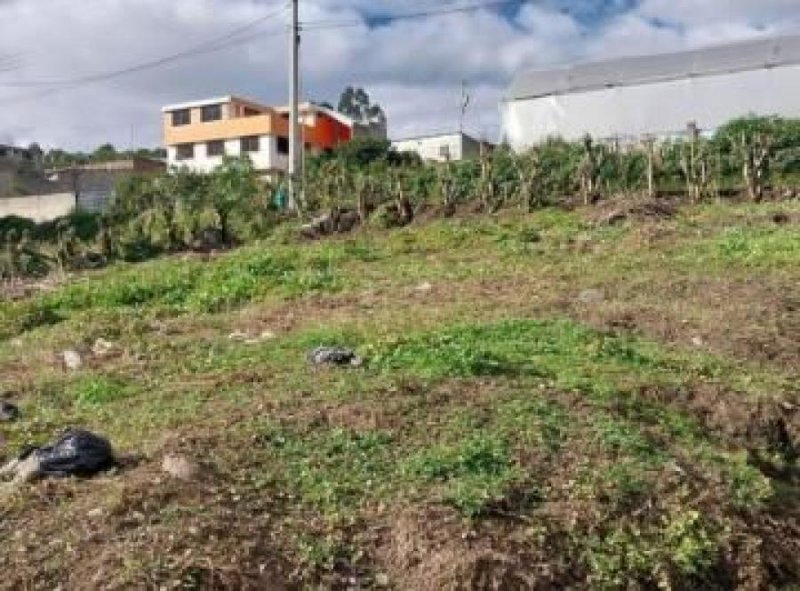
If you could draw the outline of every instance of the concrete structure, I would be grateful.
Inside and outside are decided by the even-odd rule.
[[[152,159],[136,157],[132,158],[107,162],[76,165],[70,167],[48,171],[50,180],[71,191],[75,198],[75,202],[78,208],[90,212],[98,212],[103,210],[111,200],[120,181],[131,176],[148,176],[166,173],[166,166],[164,162]]]
[[[68,215],[74,211],[76,206],[75,194],[70,192],[40,195],[0,198],[0,218],[12,216],[30,219],[38,223],[50,221]]]
[[[457,161],[480,158],[482,148],[490,150],[494,147],[487,142],[480,141],[462,132],[449,133],[394,140],[392,142],[393,148],[399,152],[416,152],[423,160],[436,162]]]
[[[23,166],[27,166],[32,169],[41,170],[43,161],[43,152],[38,146],[34,145],[28,148],[23,148],[7,145],[0,144],[0,163],[8,165]]]
[[[168,106],[163,109],[163,139],[168,155],[168,166],[185,167],[201,172],[210,172],[222,163],[224,156],[248,155],[258,171],[266,173],[287,172],[289,163],[289,109],[269,107],[243,98],[230,96],[220,98]],[[353,121],[329,109],[310,103],[301,106],[301,132],[306,150],[317,151],[330,149],[353,138]]]
[[[18,147],[0,144],[0,197],[9,197],[36,191],[44,180],[42,174],[43,152],[36,146],[27,149]]]
[[[514,80],[501,106],[505,139],[514,149],[521,150],[556,136],[572,141],[588,134],[599,140],[635,141],[646,135],[665,137],[680,135],[692,121],[703,131],[712,131],[729,120],[751,114],[800,117],[800,36],[791,36],[671,54],[632,57],[545,70],[523,72]]]

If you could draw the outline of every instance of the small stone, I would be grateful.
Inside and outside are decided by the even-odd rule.
[[[180,480],[190,481],[196,479],[200,473],[200,469],[199,465],[182,455],[171,454],[164,457],[162,464],[162,470],[171,476]]]
[[[72,371],[76,371],[80,369],[83,365],[83,361],[82,357],[79,352],[73,349],[63,351],[62,356],[63,362],[66,369]]]
[[[374,582],[375,586],[381,588],[386,588],[390,585],[390,581],[389,576],[384,573],[378,573],[375,577]]]
[[[104,357],[110,354],[114,350],[115,346],[112,342],[106,340],[99,337],[95,342],[92,347],[92,352],[94,356],[99,357]]]
[[[94,519],[103,517],[104,513],[103,509],[98,507],[93,509],[88,512],[87,513],[87,517],[91,519]]]
[[[259,338],[263,341],[272,340],[276,338],[277,338],[277,334],[270,330],[264,330],[259,336]]]
[[[416,287],[416,291],[419,293],[429,293],[433,290],[433,286],[432,284],[428,282],[424,282]]]
[[[692,344],[696,347],[703,347],[705,343],[704,344],[704,340],[700,337],[696,336],[691,339]]]
[[[245,333],[241,331],[236,331],[228,335],[228,339],[232,341],[245,341],[248,339],[248,335]]]

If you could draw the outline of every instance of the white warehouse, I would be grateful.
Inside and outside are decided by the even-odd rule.
[[[711,131],[732,119],[752,114],[800,117],[800,35],[746,42],[679,53],[633,57],[521,73],[513,82],[501,105],[504,139],[516,150],[522,150],[552,137],[574,140],[586,135],[602,140],[634,141],[645,136],[669,137],[683,133],[689,123],[695,123],[702,131]]]

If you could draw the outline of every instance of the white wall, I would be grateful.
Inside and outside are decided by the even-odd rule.
[[[48,195],[5,198],[0,198],[0,218],[11,216],[16,216],[30,219],[38,223],[50,221],[70,214],[75,208],[75,193],[61,193]]]
[[[259,152],[251,152],[247,154],[252,161],[255,168],[260,171],[279,170],[288,170],[288,155],[279,154],[277,147],[277,138],[273,136],[260,136]],[[223,156],[207,156],[207,143],[197,143],[194,147],[194,158],[190,160],[177,160],[177,148],[173,146],[167,147],[168,167],[185,167],[198,172],[209,173],[222,164]],[[225,152],[227,156],[240,156],[240,139],[232,139],[225,142]]]
[[[750,114],[800,117],[800,66],[786,66],[775,68],[625,87],[507,102],[501,106],[505,138],[514,149],[522,150],[555,135],[570,140],[578,139],[588,133],[597,139],[636,138],[649,134],[666,136],[684,132],[689,121],[695,121],[701,130],[712,130],[732,119]]]
[[[403,140],[397,140],[392,142],[392,146],[399,152],[415,152],[419,154],[423,160],[429,160],[442,162],[448,160],[442,156],[440,151],[443,146],[448,146],[450,151],[450,161],[460,161],[463,156],[463,135],[456,133],[445,135]]]

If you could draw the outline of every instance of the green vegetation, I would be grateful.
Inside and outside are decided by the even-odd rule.
[[[0,587],[79,586],[92,577],[102,586],[258,587],[263,580],[301,587],[391,586],[400,589],[478,587],[537,580],[554,588],[726,589],[745,581],[783,589],[800,582],[795,550],[797,539],[798,360],[795,318],[800,255],[794,231],[800,212],[798,202],[680,204],[652,215],[637,197],[615,197],[612,207],[626,216],[611,226],[593,205],[570,208],[543,204],[469,213],[459,204],[452,219],[438,215],[387,232],[368,224],[347,237],[304,242],[278,212],[243,220],[227,194],[266,203],[248,180],[247,164],[236,162],[209,180],[185,174],[133,187],[115,211],[142,248],[164,256],[70,275],[0,306],[0,393],[21,406],[22,420],[1,427],[7,458],[27,445],[44,443],[71,425],[107,434],[125,461],[117,471],[97,479],[36,483],[7,498],[0,530],[6,541],[0,552],[8,576]],[[369,161],[374,170],[422,187],[472,187],[467,164],[444,179],[439,169],[378,158]],[[215,226],[229,213],[226,233],[242,247],[212,254],[181,254],[195,227]],[[352,346],[367,362],[361,367],[312,367],[305,355],[318,345]],[[200,462],[202,476],[189,484],[161,473],[162,457],[177,452]],[[77,371],[65,371],[59,356],[67,347],[81,351],[85,364]],[[497,153],[492,171],[518,175],[508,154]],[[554,173],[525,181],[555,187],[571,178]],[[580,163],[582,146],[552,145]],[[135,231],[137,212],[161,212]],[[187,197],[171,210],[173,189]],[[335,153],[320,165],[341,166]],[[98,338],[113,346],[95,353]],[[52,552],[58,543],[72,552]]]

